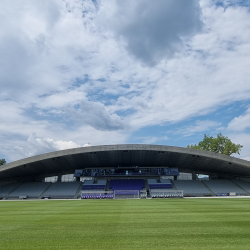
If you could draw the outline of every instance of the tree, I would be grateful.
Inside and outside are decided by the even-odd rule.
[[[4,159],[0,159],[0,166],[6,164],[6,160]]]
[[[191,145],[193,144],[186,146],[189,148],[203,150],[219,153],[227,155],[231,155],[234,153],[240,154],[240,151],[243,146],[239,144],[234,144],[229,138],[224,136],[221,133],[217,135],[217,138],[215,138],[211,136],[205,134],[204,137],[203,141],[201,141],[197,144],[199,145]]]

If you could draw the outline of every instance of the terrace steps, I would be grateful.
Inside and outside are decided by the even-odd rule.
[[[82,189],[82,185],[81,183],[77,191],[76,192],[76,193],[74,197],[74,199],[78,199],[80,197],[80,193]]]
[[[8,193],[4,198],[4,200],[7,200],[10,194],[13,192],[23,184],[21,181],[17,186]]]
[[[202,181],[200,182],[208,189],[211,194],[215,196],[216,194],[206,185],[207,184]]]
[[[111,180],[107,179],[106,188],[105,186],[105,191],[110,191],[109,188],[110,181]]]
[[[231,180],[234,184],[240,188],[248,195],[250,195],[250,193],[240,185],[235,181],[233,180]]]
[[[38,198],[39,199],[41,199],[46,192],[51,186],[53,183],[51,183],[42,193]]]
[[[174,180],[170,180],[173,188],[174,190],[178,190],[177,189],[173,181]]]

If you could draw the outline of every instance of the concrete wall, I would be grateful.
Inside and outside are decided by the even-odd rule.
[[[177,180],[192,180],[192,174],[190,173],[180,173],[180,174],[177,178]]]

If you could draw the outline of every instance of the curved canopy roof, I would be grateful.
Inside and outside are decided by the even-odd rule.
[[[180,172],[194,172],[208,174],[217,174],[233,176],[250,177],[250,162],[245,160],[206,151],[178,147],[158,145],[132,144],[123,144],[119,145],[108,145],[84,147],[52,152],[23,159],[9,163],[0,167],[0,180],[15,179],[30,177],[47,176],[51,176],[61,174],[73,173],[75,169],[92,168],[114,168],[118,166],[160,167],[178,168]]]

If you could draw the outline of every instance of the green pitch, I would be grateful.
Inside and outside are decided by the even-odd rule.
[[[108,249],[146,249],[230,249],[250,249],[250,199],[154,199],[150,200],[114,200],[44,201],[0,201],[0,248],[5,250],[12,249],[60,249],[64,250],[77,249],[97,250]]]

